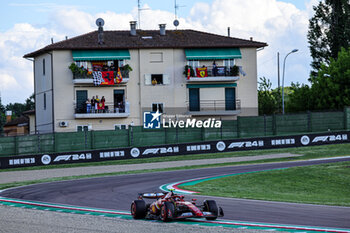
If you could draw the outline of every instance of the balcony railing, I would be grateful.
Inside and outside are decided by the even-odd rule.
[[[87,71],[73,73],[73,83],[78,84],[94,84],[92,71],[86,70]],[[124,70],[124,69],[120,71],[122,76],[122,81],[119,83],[127,83],[129,80],[129,70]],[[114,78],[116,77],[117,73],[117,71],[114,71]]]
[[[104,106],[101,105],[96,107],[97,106],[90,106],[84,103],[77,105],[74,106],[75,112],[75,118],[120,118],[127,117],[130,115],[130,111],[129,102],[125,102],[120,104],[108,103],[106,102]]]
[[[192,71],[191,72],[191,76],[186,80],[189,81],[235,81],[239,80],[241,73],[244,77],[246,75],[245,74],[241,67],[237,66],[232,67],[222,66],[205,66],[201,67],[194,67]]]
[[[188,108],[189,114],[194,115],[236,115],[240,113],[241,107],[241,101],[237,99],[238,100],[200,100],[199,105],[198,103],[188,102]]]

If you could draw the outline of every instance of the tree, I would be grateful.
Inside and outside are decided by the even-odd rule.
[[[277,112],[279,104],[278,101],[279,94],[277,90],[271,90],[272,84],[270,80],[265,78],[265,77],[260,78],[260,79],[258,91],[258,103],[259,115],[268,114],[272,114],[276,112]]]
[[[33,94],[28,98],[27,98],[25,103],[24,104],[20,103],[11,103],[6,105],[6,110],[11,111],[12,111],[12,115],[15,117],[20,117],[23,113],[24,112],[29,110],[33,110],[35,107],[34,98],[34,94]]]
[[[3,125],[4,125],[6,121],[5,114],[5,107],[2,105],[1,98],[0,96],[0,137],[3,133]]]
[[[315,107],[318,109],[342,109],[346,106],[350,106],[350,47],[347,49],[342,48],[338,55],[338,58],[336,59],[331,58],[329,66],[323,64],[320,69],[317,76],[312,79],[312,90],[314,94],[315,98]]]
[[[292,83],[290,88],[290,92],[288,96],[288,100],[286,102],[286,112],[302,112],[315,109],[314,108],[315,104],[314,105],[315,100],[312,89],[308,85],[304,84],[300,85],[299,83]]]
[[[309,20],[309,29],[307,37],[308,39],[311,56],[313,59],[311,65],[313,69],[311,75],[315,77],[322,64],[329,65],[330,58],[336,59],[341,47],[348,48],[350,45],[350,7],[349,0],[324,0],[319,2],[318,6],[314,6],[315,15]]]

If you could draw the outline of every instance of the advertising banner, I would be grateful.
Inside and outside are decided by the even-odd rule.
[[[349,143],[350,132],[346,131],[341,132],[332,132],[316,134],[309,134],[286,136],[265,137],[253,138],[210,141],[206,141],[195,143],[189,143],[162,145],[143,147],[135,147],[99,150],[59,153],[52,153],[32,155],[20,156],[0,157],[0,169],[21,167],[38,166],[44,166],[48,165],[103,161],[112,160],[143,158],[161,157],[177,155],[183,155],[209,153],[214,153],[249,150],[297,147]]]

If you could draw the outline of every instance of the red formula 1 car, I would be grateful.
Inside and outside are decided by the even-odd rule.
[[[166,193],[143,193],[139,194],[138,200],[134,200],[131,205],[131,213],[134,219],[159,219],[165,222],[177,219],[196,218],[205,218],[208,220],[214,220],[218,217],[224,216],[222,208],[217,206],[216,202],[213,200],[205,200],[202,205],[198,205],[194,202],[197,200],[193,198],[191,202],[184,200],[184,196],[174,194],[171,190],[170,192]],[[157,199],[156,201],[147,204],[144,199]]]

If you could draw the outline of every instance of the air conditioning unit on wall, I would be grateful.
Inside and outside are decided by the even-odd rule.
[[[59,121],[59,126],[62,127],[67,127],[68,126],[68,122],[66,121],[61,121],[60,123]]]

